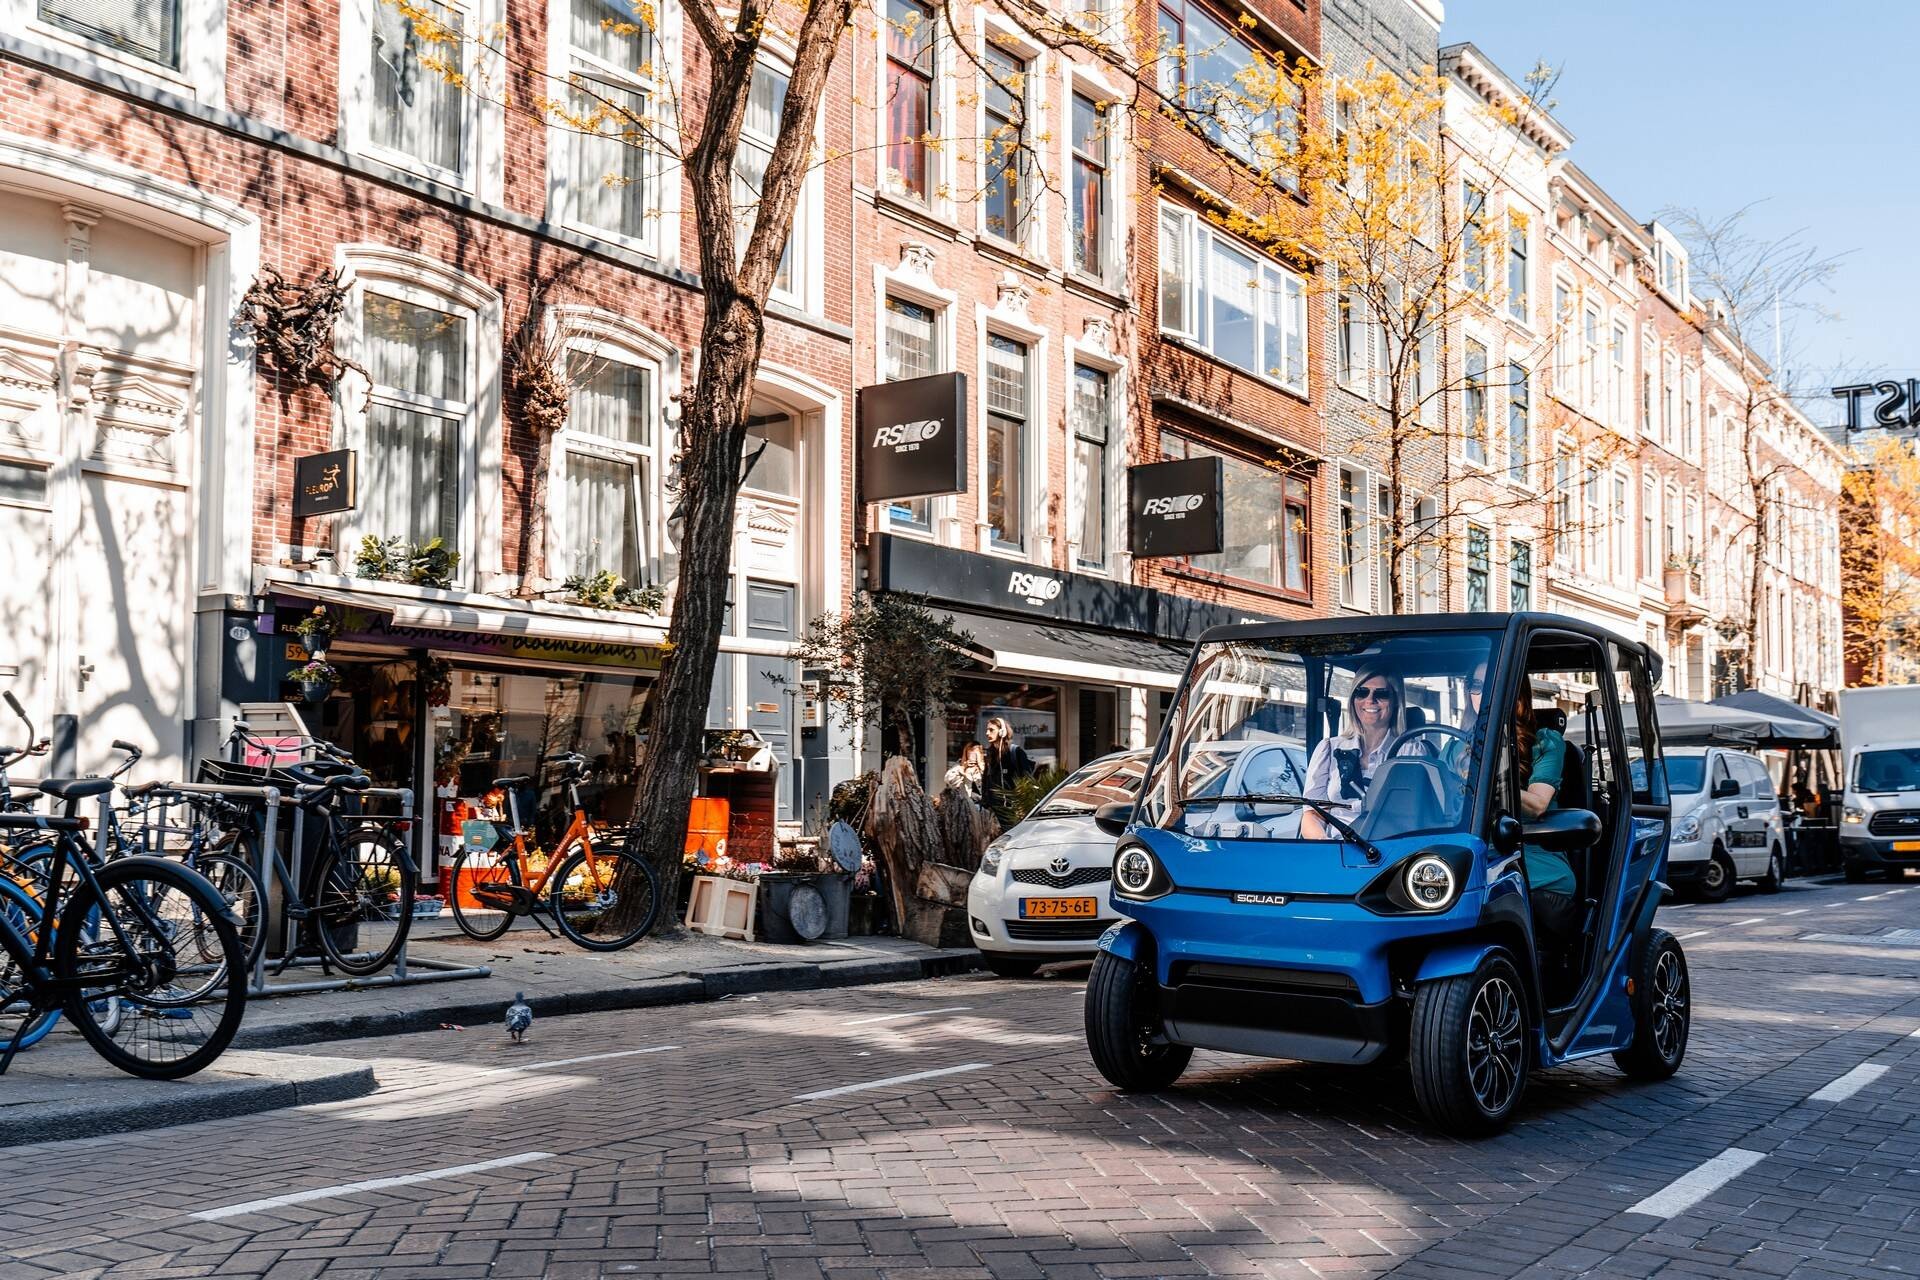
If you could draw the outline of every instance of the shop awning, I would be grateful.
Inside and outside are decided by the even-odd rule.
[[[1719,707],[1730,707],[1766,716],[1782,724],[1770,746],[1821,749],[1836,748],[1839,743],[1839,722],[1837,717],[1761,690],[1750,689],[1716,698],[1712,705]]]
[[[1187,664],[1189,649],[1147,638],[1086,627],[942,608],[936,601],[928,604],[935,613],[950,616],[955,627],[971,635],[968,653],[992,670],[1016,674],[1174,690]]]
[[[1825,741],[1823,728],[1806,721],[1777,717],[1741,707],[1694,702],[1662,695],[1655,699],[1662,739],[1667,743],[1698,745],[1715,744],[1753,748],[1784,748]]]
[[[589,611],[535,602],[431,602],[402,599],[374,592],[315,586],[302,583],[272,583],[272,590],[321,603],[388,615],[394,628],[409,628],[579,643],[658,647],[667,639],[663,628],[589,615]]]

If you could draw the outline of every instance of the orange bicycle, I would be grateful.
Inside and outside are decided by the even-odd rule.
[[[578,787],[587,767],[584,755],[570,753],[548,757],[545,762],[560,765],[572,810],[571,822],[551,853],[527,845],[530,834],[520,821],[517,791],[536,780],[530,775],[497,778],[493,785],[505,793],[510,826],[491,850],[464,849],[452,866],[451,914],[462,931],[477,940],[492,940],[508,930],[516,916],[526,915],[552,934],[541,915],[550,914],[568,939],[588,950],[611,951],[629,946],[651,929],[659,909],[656,877],[645,860],[627,848],[593,848],[593,828],[581,804]]]

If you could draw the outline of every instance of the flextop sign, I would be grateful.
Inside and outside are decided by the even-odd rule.
[[[879,502],[963,492],[967,486],[966,414],[967,392],[965,375],[956,372],[867,386],[858,391],[860,488],[863,501]]]
[[[1130,548],[1135,556],[1155,557],[1209,554],[1224,549],[1223,511],[1223,461],[1216,456],[1139,465],[1129,469],[1130,503]]]
[[[356,456],[354,451],[346,449],[295,458],[293,513],[297,520],[352,510],[356,503]]]

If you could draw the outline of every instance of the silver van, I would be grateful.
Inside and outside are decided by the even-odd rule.
[[[1675,891],[1712,903],[1726,899],[1736,880],[1754,880],[1764,892],[1777,891],[1784,881],[1786,840],[1780,799],[1764,764],[1750,753],[1719,747],[1669,747],[1665,756],[1673,813],[1666,880]]]

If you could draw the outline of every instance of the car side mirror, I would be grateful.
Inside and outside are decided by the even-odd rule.
[[[1133,801],[1116,801],[1100,805],[1094,811],[1093,816],[1095,824],[1103,833],[1116,837],[1124,833],[1131,820],[1135,805]]]
[[[1523,830],[1523,842],[1550,852],[1567,853],[1589,848],[1597,842],[1601,833],[1601,821],[1593,811],[1581,809],[1561,809],[1546,813],[1538,821],[1526,824]]]
[[[1495,821],[1491,836],[1491,845],[1501,856],[1510,856],[1519,851],[1524,841],[1524,829],[1520,821],[1510,814],[1503,813]]]
[[[1730,778],[1723,778],[1714,783],[1711,793],[1711,798],[1720,799],[1737,797],[1740,792],[1740,785],[1737,780]]]

